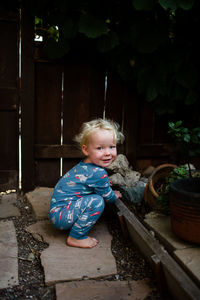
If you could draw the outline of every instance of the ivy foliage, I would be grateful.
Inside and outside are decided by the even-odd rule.
[[[151,102],[156,111],[161,114],[168,113],[174,113],[180,105],[190,106],[199,103],[199,72],[200,68],[198,32],[200,23],[199,0],[94,0],[59,0],[55,1],[49,0],[29,0],[24,2],[24,7],[35,16],[37,21],[35,25],[36,33],[44,35],[44,49],[50,58],[61,58],[72,52],[77,51],[83,55],[99,55],[108,68],[118,73],[122,79],[130,83],[137,82],[138,91],[144,96],[147,101]]]
[[[191,129],[182,126],[182,120],[175,122],[169,122],[168,125],[169,126],[168,133],[171,135],[178,147],[180,152],[181,153],[188,158],[194,156],[194,157],[199,155],[200,153],[200,127],[196,127]]]

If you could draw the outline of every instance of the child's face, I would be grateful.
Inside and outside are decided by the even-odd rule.
[[[116,143],[113,132],[109,130],[100,129],[91,134],[89,138],[88,145],[84,145],[82,146],[82,150],[86,158],[84,162],[87,163],[92,163],[102,167],[108,167],[115,159],[117,154]]]

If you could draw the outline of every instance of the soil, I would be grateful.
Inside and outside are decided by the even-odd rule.
[[[18,207],[22,216],[9,218],[7,219],[13,221],[15,226],[18,244],[18,254],[19,258],[18,262],[19,266],[19,285],[0,290],[0,299],[4,300],[11,299],[18,299],[22,300],[27,299],[45,299],[52,300],[56,299],[55,286],[45,286],[45,281],[43,269],[40,260],[40,255],[43,250],[48,247],[48,244],[35,240],[32,235],[25,230],[26,227],[36,222],[32,209],[25,196],[21,195],[18,195],[17,207]],[[154,291],[145,299],[163,299],[156,288],[156,284],[153,272],[150,267],[138,251],[134,247],[131,241],[124,238],[122,234],[116,214],[107,207],[104,212],[102,217],[105,218],[109,231],[113,237],[112,244],[112,252],[116,260],[118,274],[112,276],[104,277],[97,280],[140,280],[147,277],[151,279],[151,283]]]

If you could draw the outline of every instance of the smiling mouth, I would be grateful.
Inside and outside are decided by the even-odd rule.
[[[103,160],[103,162],[110,162],[112,160],[110,159],[107,159]]]

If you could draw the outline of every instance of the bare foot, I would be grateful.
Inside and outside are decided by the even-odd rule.
[[[66,240],[67,245],[72,247],[87,248],[92,248],[96,246],[98,242],[98,240],[95,240],[97,239],[90,237],[85,238],[87,239],[80,239],[80,240],[73,238],[70,236],[68,236],[67,241]]]

